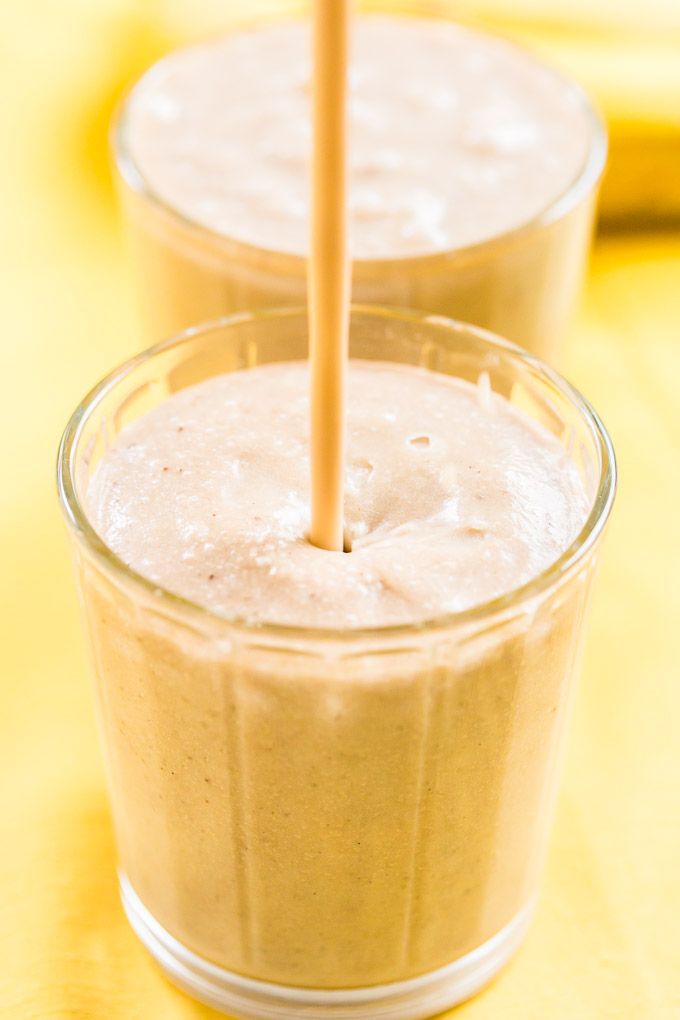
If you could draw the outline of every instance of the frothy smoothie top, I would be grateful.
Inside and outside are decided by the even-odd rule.
[[[277,364],[215,378],[177,393],[124,429],[95,472],[87,498],[89,514],[101,537],[126,563],[156,583],[228,617],[301,626],[356,628],[417,622],[474,606],[523,584],[554,562],[579,533],[590,508],[577,468],[557,440],[504,399],[485,388],[416,368],[356,361],[350,363],[346,518],[352,553],[328,553],[309,544],[308,373],[304,363]]]
[[[350,77],[351,239],[354,258],[367,259],[418,255],[474,244],[529,222],[563,194],[584,166],[591,137],[591,125],[579,92],[567,81],[507,42],[445,22],[383,16],[365,16],[355,19]],[[140,81],[127,108],[127,145],[135,163],[154,193],[185,216],[217,232],[264,248],[299,254],[307,252],[310,136],[309,99],[311,76],[309,26],[304,22],[292,22],[244,31],[170,55]]]

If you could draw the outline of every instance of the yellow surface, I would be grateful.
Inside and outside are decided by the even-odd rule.
[[[54,494],[53,465],[58,435],[76,401],[105,370],[137,347],[133,314],[106,169],[105,134],[110,108],[128,77],[186,29],[188,4],[34,0],[0,8],[0,208],[1,267],[0,414],[3,478],[0,497],[2,662],[0,682],[0,1016],[13,1020],[88,1018],[95,1020],[198,1020],[216,1015],[167,986],[131,935],[117,900],[112,840],[65,539]],[[573,334],[567,371],[592,399],[611,430],[620,458],[621,486],[600,576],[554,839],[537,922],[519,955],[493,987],[454,1014],[465,1020],[667,1020],[680,1017],[680,670],[680,413],[680,237],[668,231],[660,235],[622,234],[598,241],[582,313]],[[678,23],[678,7],[639,3],[654,25]],[[634,200],[644,204],[673,182],[652,178]],[[644,129],[659,139],[651,118]],[[660,90],[657,109],[668,109]]]

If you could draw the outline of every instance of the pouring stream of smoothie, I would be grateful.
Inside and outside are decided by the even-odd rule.
[[[310,257],[308,274],[311,400],[311,473],[312,485],[310,538],[313,544],[332,551],[343,551],[343,487],[345,443],[345,396],[348,348],[349,266],[347,231],[347,158],[346,153],[348,26],[350,0],[315,0],[313,23],[313,141]]]

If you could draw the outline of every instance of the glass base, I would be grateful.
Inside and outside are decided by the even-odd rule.
[[[122,902],[129,921],[136,934],[173,984],[209,1006],[244,1020],[356,1020],[423,1020],[470,998],[492,978],[518,948],[530,924],[533,908],[531,903],[517,914],[509,924],[485,943],[463,957],[444,967],[409,980],[376,986],[339,990],[300,988],[267,983],[229,972],[199,957],[170,935],[154,918],[135,893],[126,877],[120,874]]]

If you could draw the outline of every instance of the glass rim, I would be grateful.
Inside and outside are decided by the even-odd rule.
[[[430,263],[446,260],[473,260],[495,247],[503,248],[518,241],[534,230],[544,228],[566,216],[597,184],[605,168],[608,149],[608,137],[603,117],[584,88],[579,83],[544,60],[530,49],[508,38],[502,33],[466,23],[442,12],[439,6],[413,0],[408,4],[400,4],[394,12],[379,8],[358,12],[368,16],[393,13],[399,16],[409,16],[409,10],[416,10],[413,16],[456,24],[473,33],[494,38],[525,55],[568,86],[578,101],[589,127],[589,142],[585,159],[567,186],[538,212],[522,223],[474,243],[408,255],[352,258],[353,270],[372,272],[409,262],[426,269]],[[234,31],[245,30],[259,24],[303,20],[305,16],[299,11],[295,14],[264,14],[257,18],[246,18],[235,21],[232,28],[176,48],[157,60],[139,76],[121,100],[112,121],[110,132],[110,142],[114,163],[123,182],[137,195],[196,237],[202,235],[216,250],[234,247],[251,260],[267,258],[283,264],[287,272],[303,272],[307,259],[307,255],[259,245],[213,229],[183,212],[172,202],[162,197],[140,170],[128,143],[129,110],[143,84],[177,53],[210,44]]]
[[[398,320],[416,325],[446,327],[451,333],[471,336],[489,350],[498,352],[536,370],[574,406],[589,428],[600,457],[600,473],[590,512],[578,534],[558,559],[525,583],[501,595],[464,610],[442,614],[411,623],[379,626],[333,628],[251,621],[244,617],[226,616],[158,585],[126,564],[101,538],[91,523],[77,490],[75,455],[83,428],[101,401],[116,387],[142,366],[167,351],[179,348],[196,337],[244,324],[307,317],[305,307],[287,307],[226,316],[188,328],[124,361],[105,376],[85,395],[69,419],[60,442],[57,459],[57,484],[59,499],[67,524],[99,564],[152,601],[194,620],[210,621],[214,625],[254,637],[270,636],[287,640],[304,638],[346,643],[377,638],[391,640],[462,628],[493,618],[505,611],[525,605],[566,578],[583,560],[596,543],[610,514],[616,489],[616,462],[612,442],[599,416],[587,399],[570,383],[538,357],[482,328],[437,315],[410,310],[357,304],[351,306],[352,314],[368,315],[385,320]]]

